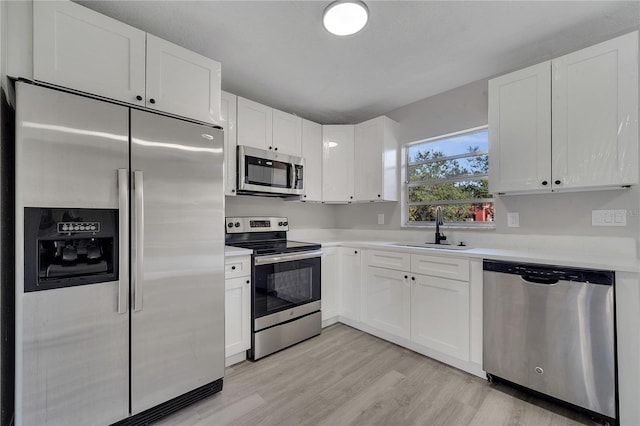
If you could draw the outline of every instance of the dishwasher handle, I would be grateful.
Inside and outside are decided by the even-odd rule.
[[[521,275],[522,280],[528,282],[538,284],[550,285],[554,285],[558,283],[560,281],[556,278],[550,278],[528,275]]]

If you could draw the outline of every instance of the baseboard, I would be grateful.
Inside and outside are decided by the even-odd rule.
[[[322,326],[320,327],[324,328],[337,323],[339,322],[339,318],[338,316],[334,316],[336,317],[329,318],[322,321]]]
[[[339,322],[382,339],[389,341],[393,343],[421,354],[458,369],[482,378],[486,378],[486,374],[481,365],[476,363],[459,359],[416,343],[410,340],[398,337],[388,332],[382,331],[356,320],[340,316],[338,319]]]
[[[237,354],[231,355],[225,358],[225,367],[228,367],[244,361],[246,360],[246,351],[243,351]]]

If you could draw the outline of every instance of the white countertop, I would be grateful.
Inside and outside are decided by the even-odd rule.
[[[393,245],[393,241],[323,241],[322,247],[334,247],[341,246],[367,248],[381,250],[438,256],[500,260],[516,262],[534,263],[575,267],[610,270],[636,273],[640,271],[637,261],[630,257],[611,256],[606,253],[577,253],[569,251],[539,250],[530,250],[487,248],[473,247],[465,250],[411,247]]]
[[[252,254],[252,250],[248,249],[230,246],[225,246],[225,257],[243,256],[250,255]]]

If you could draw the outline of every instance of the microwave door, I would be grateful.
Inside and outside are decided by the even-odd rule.
[[[245,173],[248,184],[287,189],[291,188],[291,165],[284,162],[254,157],[248,157],[246,161],[246,168]]]

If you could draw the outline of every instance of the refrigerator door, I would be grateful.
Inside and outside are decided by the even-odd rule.
[[[127,416],[128,409],[129,363],[129,321],[126,294],[119,290],[128,287],[128,272],[121,258],[120,280],[96,284],[67,287],[25,293],[25,265],[33,264],[37,253],[25,256],[24,207],[95,208],[119,209],[119,242],[127,245],[127,175],[117,171],[128,167],[128,109],[119,106],[24,83],[18,81],[16,119],[16,281],[15,404],[17,425],[66,424],[109,424]],[[121,256],[128,257],[125,250],[118,251]]]
[[[223,377],[224,371],[224,249],[223,132],[213,128],[138,110],[131,110],[132,222],[132,349],[132,415],[140,412]]]

